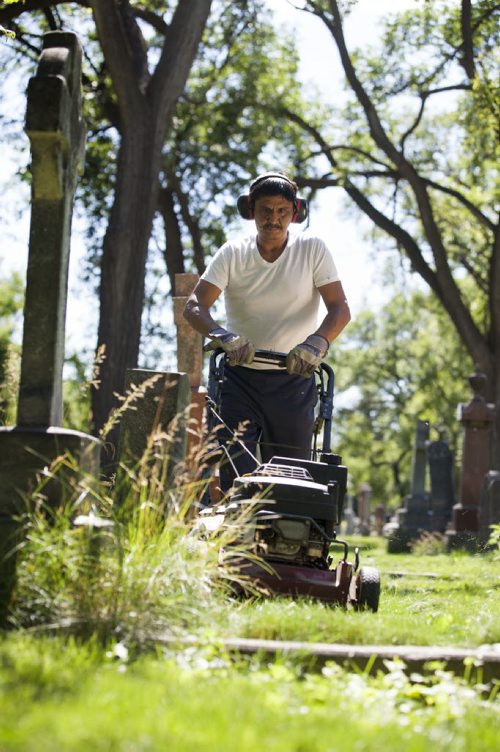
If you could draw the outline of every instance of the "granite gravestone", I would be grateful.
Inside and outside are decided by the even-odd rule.
[[[429,529],[430,520],[429,507],[429,497],[425,490],[427,466],[427,447],[429,436],[429,421],[417,420],[412,462],[410,494],[405,497],[405,506],[398,510],[393,521],[384,527],[384,534],[387,538],[388,544],[388,552],[396,553],[408,550],[411,541],[419,537],[422,531]]]
[[[448,444],[445,440],[430,441],[427,446],[427,455],[430,479],[430,530],[444,534],[451,517],[454,502],[453,457]]]
[[[479,517],[479,541],[480,545],[487,548],[493,525],[500,525],[500,472],[491,470],[486,474],[481,494]]]

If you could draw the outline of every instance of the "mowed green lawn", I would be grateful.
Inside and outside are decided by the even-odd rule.
[[[500,646],[500,559],[498,553],[470,555],[464,552],[442,555],[387,554],[383,540],[370,538],[354,540],[361,550],[361,564],[378,567],[381,577],[381,595],[378,613],[355,612],[311,602],[276,599],[262,600],[251,603],[243,603],[226,614],[220,628],[227,634],[257,638],[363,644],[414,645],[436,645],[462,647],[476,647],[487,644]]]
[[[364,644],[411,644],[474,647],[487,644],[493,649],[500,647],[500,562],[497,554],[420,556],[386,554],[381,540],[360,540],[362,563],[380,568],[382,581],[380,608],[377,614],[327,607],[321,604],[283,599],[223,602],[217,610],[207,611],[203,629],[186,627],[186,632],[198,637],[198,645],[172,650],[121,643],[101,647],[92,641],[81,644],[66,637],[16,632],[4,636],[0,645],[0,752],[60,750],[119,750],[124,752],[148,750],[213,750],[217,752],[267,749],[288,752],[383,750],[387,752],[413,751],[468,752],[499,749],[500,697],[498,684],[469,683],[467,669],[458,678],[436,663],[426,674],[407,673],[397,661],[386,665],[386,671],[371,676],[356,669],[347,670],[331,664],[312,672],[298,657],[236,659],[227,655],[222,646],[224,636],[232,636]]]

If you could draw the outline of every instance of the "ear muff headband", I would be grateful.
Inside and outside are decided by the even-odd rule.
[[[282,180],[288,183],[293,189],[295,193],[296,189],[296,184],[292,180],[282,173],[276,172],[267,172],[257,177],[251,184],[249,193],[251,194],[260,183],[270,178],[277,178]]]
[[[275,172],[270,172],[262,175],[257,178],[251,183],[249,193],[240,195],[237,200],[237,206],[238,212],[243,219],[250,220],[254,218],[254,213],[251,204],[250,195],[260,183],[270,178],[278,178],[288,183],[295,190],[295,183],[286,176],[281,173]],[[295,195],[295,209],[292,222],[299,223],[303,222],[308,217],[308,204],[305,198]]]

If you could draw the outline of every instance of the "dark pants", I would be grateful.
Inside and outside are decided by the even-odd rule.
[[[237,431],[238,436],[251,454],[223,427],[218,436],[227,449],[239,476],[256,469],[255,455],[259,446],[261,462],[268,462],[274,455],[305,459],[310,459],[315,416],[314,409],[317,399],[317,392],[314,378],[290,375],[286,371],[249,369],[244,367],[232,367],[225,365],[221,395],[221,417],[231,431]],[[221,487],[224,492],[229,489],[235,476],[235,472],[228,458],[222,460],[220,470]]]

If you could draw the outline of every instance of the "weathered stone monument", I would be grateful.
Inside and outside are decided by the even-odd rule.
[[[177,331],[177,366],[179,371],[187,373],[191,390],[190,423],[188,435],[188,457],[194,455],[200,444],[203,430],[204,413],[207,390],[202,384],[203,352],[203,337],[190,326],[182,314],[189,296],[198,282],[199,275],[190,273],[175,274],[174,319]]]
[[[125,393],[126,399],[135,392],[138,396],[123,413],[120,425],[118,484],[123,477],[122,468],[137,468],[142,461],[146,462],[151,472],[153,465],[161,468],[161,474],[169,483],[173,478],[173,471],[177,464],[184,460],[186,452],[186,433],[187,411],[190,400],[189,377],[184,373],[176,373],[135,368],[126,370]]]
[[[429,436],[429,422],[417,419],[412,464],[410,493],[405,499],[405,506],[398,510],[393,521],[385,526],[384,533],[388,541],[388,551],[394,553],[406,550],[412,540],[418,538],[421,532],[430,529],[429,497],[425,490],[427,462],[427,447]]]
[[[446,530],[451,517],[454,500],[453,457],[448,442],[443,439],[427,442],[427,456],[430,479],[430,509],[429,530],[435,532],[444,534]]]
[[[354,501],[352,495],[347,495],[344,508],[342,527],[343,526],[342,534],[346,535],[354,535],[356,532],[356,515],[354,509]]]
[[[459,405],[459,418],[463,427],[463,443],[459,498],[458,504],[454,504],[451,523],[446,535],[449,549],[460,547],[474,550],[478,544],[480,503],[486,476],[490,467],[490,449],[491,433],[495,417],[495,406],[486,402],[484,395],[486,384],[486,376],[477,369],[468,379],[473,392],[473,397],[467,404]]]
[[[500,472],[496,471],[490,470],[485,477],[481,493],[479,517],[479,544],[484,547],[487,546],[491,533],[491,525],[500,525]]]
[[[361,483],[358,490],[357,500],[358,514],[358,534],[363,535],[369,535],[370,531],[370,506],[372,494],[372,487],[367,483]]]
[[[385,524],[386,518],[385,505],[379,503],[375,508],[373,516],[373,533],[378,536],[383,536],[383,529]]]
[[[206,391],[201,384],[203,359],[202,336],[192,329],[183,316],[184,307],[189,295],[198,281],[198,274],[177,274],[175,278],[174,305],[174,320],[177,331],[177,373],[171,373],[141,369],[129,369],[126,374],[125,395],[144,386],[144,394],[124,412],[121,421],[119,452],[119,463],[128,467],[138,463],[148,450],[148,443],[156,432],[162,445],[160,453],[167,462],[166,474],[171,474],[174,467],[194,453],[200,444]]]
[[[0,427],[0,607],[6,609],[15,570],[14,556],[9,556],[18,530],[17,518],[29,505],[30,495],[36,487],[39,474],[59,457],[67,452],[75,459],[76,475],[82,477],[97,472],[99,457],[99,442],[92,436],[62,428],[62,373],[64,357],[65,325],[72,209],[77,176],[82,164],[85,142],[85,126],[81,110],[81,73],[82,51],[76,35],[64,32],[52,32],[45,35],[36,75],[28,81],[26,129],[31,145],[32,200],[20,384],[16,427]],[[75,478],[58,479],[57,475],[42,490],[48,505],[57,506]]]

